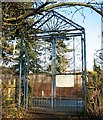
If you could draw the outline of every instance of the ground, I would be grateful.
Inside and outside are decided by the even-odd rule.
[[[32,118],[24,118],[18,119],[14,118],[16,119],[8,118],[4,118],[1,120],[103,120],[103,119],[90,117],[88,118],[84,118],[80,116],[75,116],[61,115],[55,115],[51,114],[53,115],[49,114],[45,114],[37,113],[35,114],[34,115],[33,113]]]

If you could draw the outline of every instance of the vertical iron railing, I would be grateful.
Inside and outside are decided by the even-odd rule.
[[[18,91],[19,95],[18,102],[18,109],[20,109],[21,105],[21,91],[22,93],[21,88],[22,80],[22,76],[23,72],[22,74],[23,70],[22,72],[23,68],[23,43],[26,43],[25,44],[25,57],[24,72],[24,106],[26,109],[27,111],[28,109],[28,43],[26,39],[25,42],[24,41],[24,34],[22,34],[22,37],[20,47],[20,61],[19,76]]]
[[[51,92],[52,90],[51,101],[51,111],[55,110],[54,111],[56,110],[56,40],[53,36],[52,41],[52,70],[53,74],[52,72],[53,76],[52,86],[51,90],[52,88]]]
[[[81,42],[82,56],[82,98],[84,102],[83,105],[84,106],[86,102],[85,99],[86,101],[85,97],[86,87],[86,41],[85,34],[85,30],[83,30],[83,33],[81,37]]]
[[[24,37],[23,33],[22,35],[20,47],[20,61],[19,72],[19,76],[18,89],[18,95],[19,93],[18,98],[18,109],[20,109],[20,108],[21,104],[20,106],[21,102],[21,88],[22,74],[22,61],[23,51],[22,47],[23,48]]]
[[[83,63],[84,59],[84,44],[83,46],[84,42],[84,39],[82,35],[81,40],[81,47],[82,57],[81,55],[82,59],[82,97],[84,100],[84,83],[85,85],[84,80],[84,61]]]
[[[86,71],[87,73],[86,69],[86,65],[87,67],[86,62],[86,37],[85,33],[86,34],[84,29],[84,65],[85,77],[85,83],[86,85],[86,74],[87,76]],[[87,86],[85,86],[85,87],[86,87]],[[86,91],[86,88],[85,89]]]
[[[25,66],[24,75],[24,106],[26,109],[27,111],[28,109],[28,66],[29,62],[28,53],[28,40],[25,40],[25,64],[24,68]]]
[[[86,93],[85,95],[87,88],[86,84],[87,86],[86,82],[87,83],[86,79],[87,77],[86,64],[86,34],[85,36],[86,32],[85,34],[85,28],[83,32],[84,38],[84,45],[83,43],[84,47],[84,54],[83,52],[84,56],[84,78],[83,76],[84,82],[84,110],[87,110],[85,109],[86,107]]]
[[[86,41],[85,34],[85,30],[83,30],[83,39],[82,37],[83,41],[83,75],[84,77],[83,76],[84,80],[84,93],[86,90]]]

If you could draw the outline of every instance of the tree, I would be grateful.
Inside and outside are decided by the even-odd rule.
[[[86,99],[87,99],[86,106],[86,110],[90,117],[91,116],[95,116],[99,118],[97,119],[101,119],[101,118],[103,115],[103,104],[102,106],[103,102],[103,91],[102,93],[103,85],[103,75],[101,69],[100,71],[100,66],[97,65],[95,59],[94,61],[94,70],[92,72],[88,72],[88,82],[87,86]]]
[[[33,20],[35,19],[31,18],[27,18],[25,19],[19,19],[15,21],[15,19],[9,23],[5,24],[5,22],[2,23],[4,23],[3,26],[3,33],[4,41],[7,45],[6,39],[15,39],[15,37],[16,37],[20,38],[24,31],[26,31],[25,35],[26,34],[31,35],[34,31],[33,32],[31,28],[28,32],[27,30],[33,23],[34,21]],[[28,3],[30,4],[24,3],[3,3],[3,11],[4,9],[3,14],[4,17],[3,22],[4,20],[6,15],[8,20],[8,16],[9,17],[15,16],[17,18],[21,16],[21,14],[23,14],[29,11],[29,10],[33,10],[31,9],[33,4],[34,3]],[[31,71],[35,71],[35,68],[37,72],[38,70],[36,69],[40,68],[42,72],[43,70],[43,69],[41,65],[43,61],[40,58],[41,53],[39,53],[43,50],[40,51],[39,48],[40,50],[40,45],[36,49],[36,45],[37,47],[39,43],[40,44],[38,40],[36,40],[33,38],[29,36],[29,47],[30,69]],[[68,64],[67,59],[66,57],[65,60],[61,59],[62,56],[64,58],[62,55],[61,57],[59,52],[58,53],[58,57],[57,55],[58,60],[58,64],[57,68],[58,72],[64,71],[60,70],[61,69],[63,65],[60,65],[59,64],[60,61],[60,64],[62,64],[62,60],[63,61],[67,64]],[[40,8],[50,3],[47,2],[41,5],[40,3],[40,6],[36,9],[42,9]],[[63,45],[64,48],[65,46],[65,51],[67,51],[66,49],[66,45],[63,43],[61,43],[61,49]],[[4,43],[3,52],[7,48]],[[38,61],[39,61],[37,64],[36,60],[37,62],[37,57],[39,58]],[[13,48],[12,50],[10,49],[9,51],[13,52]],[[44,48],[45,46],[46,45],[42,46],[42,49]],[[15,15],[15,12],[17,12],[19,13]],[[20,43],[18,47],[19,49],[20,45]],[[47,68],[47,70],[49,66],[48,64]],[[37,13],[37,14],[41,14],[39,13],[41,12]],[[36,66],[33,65],[36,64]],[[43,44],[45,44],[44,42]],[[5,26],[6,25],[8,26]],[[49,42],[48,43],[49,45]],[[23,53],[24,55],[24,52]]]
[[[2,19],[2,37],[6,39],[9,39],[11,37],[13,40],[16,37],[21,37],[21,35],[23,31],[27,31],[32,25],[34,23],[36,23],[36,15],[41,15],[41,17],[44,13],[45,12],[54,9],[60,9],[64,7],[67,8],[71,8],[71,7],[75,8],[75,12],[71,14],[77,14],[75,13],[84,9],[84,7],[90,8],[90,9],[95,11],[96,12],[100,15],[103,16],[103,12],[101,10],[101,3],[98,2],[98,3],[93,0],[90,2],[89,0],[87,3],[83,2],[50,2],[48,1],[44,3],[45,2],[36,2],[32,3],[32,2],[27,3],[17,2],[19,3],[15,2],[14,3],[6,2],[2,3],[2,12],[3,10]],[[29,30],[29,35],[30,33],[33,30]],[[4,49],[8,48],[6,47],[2,48]],[[12,47],[11,50],[8,51],[12,51]]]
[[[15,22],[29,17],[30,16],[32,16],[38,14],[43,14],[44,11],[48,11],[54,8],[67,7],[73,7],[78,6],[87,7],[94,10],[95,11],[102,16],[103,16],[103,12],[102,14],[100,7],[101,3],[93,2],[86,2],[88,3],[82,2],[54,2],[54,3],[52,2],[47,2],[43,3],[42,1],[42,3],[39,7],[35,8],[31,8],[31,5],[33,5],[33,3],[29,3],[29,5],[29,7],[30,9],[24,7],[24,5],[25,7],[28,3],[13,3],[14,5],[11,7],[15,8],[15,5],[17,5],[17,4],[23,7],[24,8],[24,9],[19,8],[19,12],[20,10],[19,14],[17,14],[14,16],[13,12],[11,16],[10,14],[9,16],[8,11],[11,6],[10,4],[12,3],[6,3],[3,4],[3,8],[4,10],[6,6],[8,8],[5,9],[7,10],[5,14],[3,11],[3,20],[6,25],[7,21],[9,23]],[[38,4],[36,1],[34,4]],[[14,12],[18,10],[17,9],[16,8]],[[4,4],[5,4],[7,5],[5,6]],[[50,4],[52,3],[52,5]],[[16,7],[17,8],[17,6]]]
[[[103,13],[101,11],[101,3],[93,2],[86,2],[88,3],[82,2],[48,2],[48,1],[44,3],[43,2],[39,2],[39,5],[38,2],[32,3],[15,3],[17,2],[12,3],[8,2],[2,3],[3,12],[2,17],[2,36],[4,39],[4,43],[3,41],[4,46],[3,47],[3,51],[6,50],[6,54],[9,50],[9,54],[13,51],[12,46],[10,49],[6,49],[8,48],[8,43],[7,45],[6,40],[10,38],[11,36],[14,40],[15,37],[21,38],[22,33],[26,31],[27,32],[25,33],[30,34],[32,33],[32,29],[29,31],[27,31],[32,25],[32,24],[37,22],[35,18],[36,18],[36,15],[41,15],[41,16],[46,12],[50,10],[56,9],[60,9],[64,7],[69,8],[73,7],[75,8],[75,12],[73,14],[79,11],[85,7],[90,8],[90,9],[95,11],[96,12],[100,15],[103,16]],[[30,55],[31,59],[31,66],[33,66],[32,62],[36,62],[36,54],[32,54],[34,53],[30,50],[34,47],[35,50],[35,45],[34,43],[29,43],[29,49],[31,53]],[[61,63],[61,57],[59,56],[61,53],[59,54],[58,52],[58,63]],[[64,71],[64,69],[60,70],[59,66],[58,68],[59,70],[57,71]],[[61,64],[57,65],[60,66],[64,66]],[[67,61],[65,57],[65,62]],[[34,44],[34,46],[32,46],[33,44]],[[38,52],[37,54],[39,54]],[[63,43],[62,44],[63,46]],[[61,49],[61,46],[60,47]],[[33,70],[33,67],[32,68]]]
[[[101,3],[98,3],[94,1],[95,2],[91,1],[93,2],[86,2],[88,3],[82,2],[44,2],[46,3],[41,2],[42,3],[38,6],[38,3],[40,3],[40,2],[34,2],[35,6],[37,6],[37,7],[33,7],[33,3],[20,3],[22,2],[18,3],[14,2],[15,3],[10,3],[8,2],[2,3],[3,9],[2,22],[3,20],[2,28],[4,32],[5,28],[6,30],[9,29],[13,30],[14,28],[15,34],[14,33],[15,37],[18,33],[19,29],[21,29],[25,23],[24,20],[25,20],[26,22],[27,18],[35,16],[38,14],[41,15],[43,15],[43,12],[48,11],[53,9],[62,8],[64,7],[69,8],[73,7],[77,10],[75,12],[79,11],[85,7],[90,8],[90,9],[95,11],[96,12],[100,15],[103,16],[103,12],[101,10]]]
[[[45,12],[54,9],[59,9],[64,8],[62,7],[69,8],[73,7],[75,8],[75,12],[72,14],[74,14],[79,11],[83,9],[86,7],[90,8],[92,10],[96,11],[99,15],[103,16],[103,14],[101,10],[101,3],[98,3],[93,0],[90,2],[89,0],[87,3],[83,2],[63,2],[57,1],[59,2],[54,2],[46,1],[45,3],[43,2],[33,2],[35,3],[30,2],[24,3],[26,2],[13,2],[15,3],[6,2],[2,3],[2,12],[3,10],[2,19],[2,35],[3,39],[10,39],[10,36],[13,39],[15,39],[15,37],[21,37],[22,34],[25,30],[29,35],[30,33],[31,35],[32,29],[28,31],[30,32],[26,31],[32,26],[32,24],[37,22],[36,20],[36,16],[39,15],[43,15],[44,13]],[[7,49],[7,48],[4,43],[3,50],[3,51]],[[9,47],[9,53],[13,51],[13,49],[11,46],[11,50]],[[5,43],[5,40],[4,41]],[[4,53],[3,54],[4,56]]]

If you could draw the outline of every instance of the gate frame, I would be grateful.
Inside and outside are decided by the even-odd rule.
[[[64,16],[60,14],[55,11],[52,10],[48,12],[42,17],[32,25],[27,30],[33,29],[34,31],[34,38],[36,33],[37,36],[35,37],[40,38],[50,38],[52,39],[51,44],[52,42],[52,50],[53,66],[53,75],[52,92],[52,96],[51,100],[52,100],[51,104],[52,108],[51,106],[51,111],[55,111],[54,104],[56,103],[54,102],[56,95],[56,46],[55,41],[56,43],[56,38],[60,38],[64,37],[61,33],[65,31],[68,34],[64,36],[66,37],[64,38],[74,37],[72,38],[79,36],[81,37],[81,47],[82,55],[81,53],[82,57],[82,99],[85,100],[85,96],[84,96],[86,89],[86,85],[85,87],[86,81],[86,44],[85,29],[81,26],[76,23],[75,23],[69,19]],[[61,19],[73,27],[74,27],[74,29],[66,30],[53,30],[38,32],[38,29],[42,26],[54,16],[59,17]],[[25,72],[25,76],[24,80],[25,80],[24,86],[26,86],[25,93],[26,91],[24,98],[26,98],[26,102],[24,106],[25,106],[26,110],[28,110],[28,64],[29,66],[28,62],[29,58],[28,57],[28,49],[29,48],[25,49],[25,57],[26,55],[25,63],[26,65],[25,70],[26,68]],[[18,88],[19,90],[19,94],[18,107],[20,110],[21,98],[21,81],[22,77],[21,79],[22,73],[22,45],[25,35],[23,34],[22,36],[20,52],[20,65],[19,82]],[[52,14],[49,18],[42,23],[41,24],[41,20],[42,20],[48,15],[49,15]],[[40,24],[37,28],[33,28],[39,23]],[[54,36],[54,34],[58,34],[58,36]],[[47,33],[48,33],[48,35],[44,35]],[[53,99],[54,97],[54,101]]]

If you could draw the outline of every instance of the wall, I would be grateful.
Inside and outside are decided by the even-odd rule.
[[[29,75],[29,78],[31,82],[30,82],[33,89],[33,95],[36,97],[50,97],[51,95],[51,90],[52,90],[51,88],[52,84],[51,85],[52,80],[52,76],[47,74],[38,74],[34,75]],[[82,96],[82,80],[81,75],[73,75],[74,79],[74,86],[70,87],[65,86],[63,87],[64,86],[59,87],[61,86],[58,87],[57,85],[56,90],[56,96],[59,97],[59,96],[63,97],[67,97],[71,98],[69,97],[75,98],[79,97],[80,99]],[[65,84],[67,84],[66,82]],[[69,78],[69,75],[68,76]]]
[[[32,89],[32,92],[33,96],[40,97],[49,97],[51,96],[52,84],[51,85],[52,81],[52,75],[48,74],[32,74],[34,75],[29,75],[28,77],[29,83]],[[81,75],[73,75],[74,81],[74,85],[70,87],[64,86],[58,87],[57,85],[56,90],[56,95],[57,97],[61,96],[62,97],[77,98],[77,97],[81,98],[82,96],[82,79]],[[3,85],[7,88],[3,90],[5,91],[4,92],[7,97],[11,97],[14,92],[16,92],[15,90],[16,84],[19,82],[17,82],[19,78],[18,76],[14,76],[10,74],[6,75],[8,74],[4,75],[3,73],[2,77]],[[67,84],[67,82],[64,83]],[[69,74],[68,77],[69,79]]]

